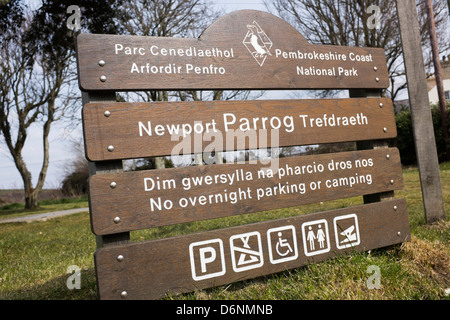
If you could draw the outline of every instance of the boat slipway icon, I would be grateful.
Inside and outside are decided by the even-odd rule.
[[[340,233],[342,235],[346,237],[344,240],[340,241],[341,244],[349,242],[356,241],[357,240],[357,236],[356,233],[353,233],[355,229],[355,226],[353,225],[348,228]]]

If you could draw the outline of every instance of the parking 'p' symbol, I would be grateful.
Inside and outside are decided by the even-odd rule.
[[[225,274],[225,264],[223,244],[222,239],[215,239],[199,242],[191,243],[189,247],[190,260],[191,266],[192,278],[197,281],[220,276]]]

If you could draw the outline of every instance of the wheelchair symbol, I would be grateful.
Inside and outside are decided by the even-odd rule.
[[[297,259],[298,255],[296,233],[293,225],[270,229],[267,231],[267,235],[269,250],[269,259],[272,264],[276,264]]]
[[[276,250],[278,254],[279,255],[284,257],[285,256],[292,252],[294,252],[289,244],[287,239],[282,239],[282,233],[280,232],[278,232],[278,241],[276,245]],[[281,246],[284,250],[285,246],[286,248],[284,252],[280,250],[280,248]]]

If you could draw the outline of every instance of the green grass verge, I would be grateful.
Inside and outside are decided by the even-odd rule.
[[[425,223],[418,171],[415,167],[403,170],[405,189],[395,193],[397,198],[406,198],[409,212],[412,236],[411,241],[398,246],[351,254],[322,262],[268,276],[177,296],[167,295],[166,299],[449,299],[444,290],[450,287],[450,219],[430,225]],[[95,238],[90,229],[89,217],[87,212],[41,222],[6,224],[0,226],[0,299],[97,299],[93,255],[95,248]],[[132,232],[131,237],[133,242],[184,234],[279,218],[361,204],[363,200],[359,197],[323,203],[214,220],[164,227]],[[450,211],[450,163],[441,164],[441,177],[446,211]],[[69,290],[66,284],[71,274],[66,271],[72,264],[81,268],[81,289]],[[367,271],[370,266],[378,266],[381,273],[379,289],[369,289],[367,284],[372,273]],[[67,204],[51,204],[57,207]]]
[[[0,220],[3,219],[11,218],[34,214],[52,212],[61,210],[65,210],[79,208],[88,207],[88,200],[87,196],[82,196],[84,197],[72,198],[51,199],[39,201],[37,209],[30,210],[23,208],[26,206],[22,203],[13,203],[1,206],[0,207]]]

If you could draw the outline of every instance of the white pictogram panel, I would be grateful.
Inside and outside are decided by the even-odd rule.
[[[214,240],[209,240],[192,243],[190,244],[189,249],[192,277],[196,281],[198,281],[219,276],[224,275],[226,271],[225,266],[224,251],[222,239],[212,239]]]
[[[290,225],[287,226],[269,229],[267,232],[268,245],[269,251],[269,259],[272,264],[280,263],[297,259],[298,255],[297,242],[296,234],[294,226]]]
[[[239,272],[248,270],[260,267],[264,264],[263,257],[262,247],[261,242],[261,236],[259,232],[248,232],[250,233],[241,234],[230,237],[230,247],[232,262],[233,269],[235,272]]]
[[[330,246],[328,226],[326,219],[317,220],[308,222],[302,224],[302,233],[304,249],[305,256],[311,256],[320,254],[325,253],[330,251]]]
[[[344,249],[349,247],[356,246],[360,244],[360,237],[359,230],[358,219],[356,214],[350,214],[337,217],[333,218],[334,225],[334,229],[336,241],[336,245],[338,249]]]

